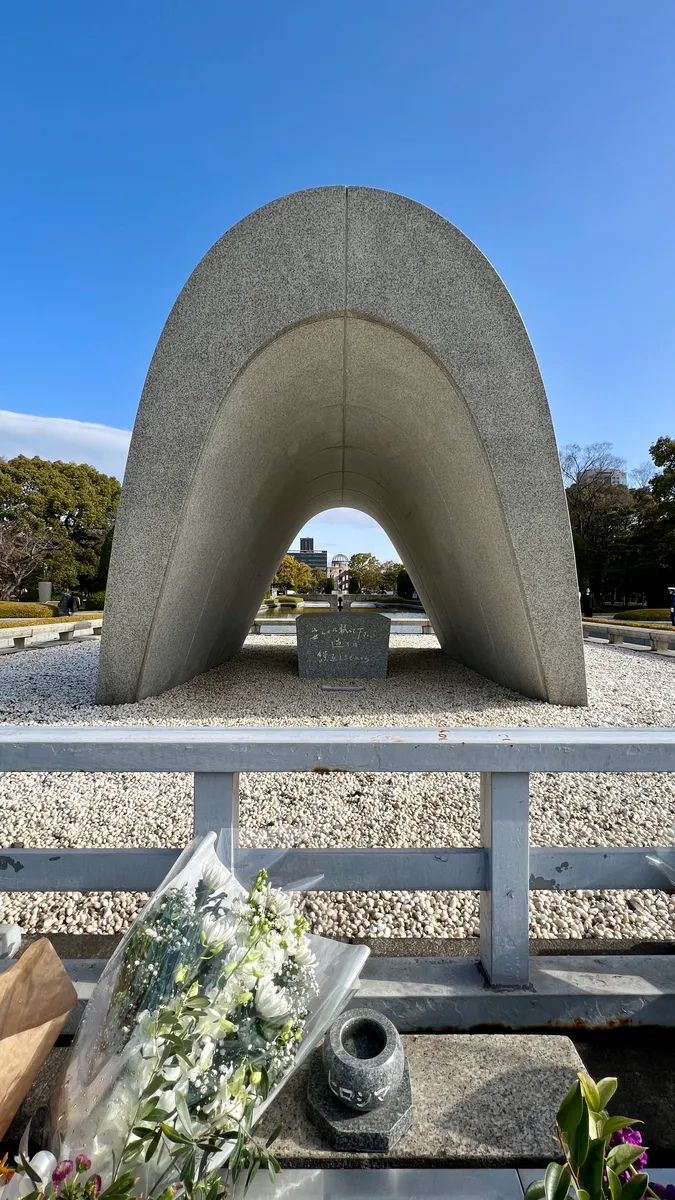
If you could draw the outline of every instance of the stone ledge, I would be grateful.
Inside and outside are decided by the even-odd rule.
[[[404,1035],[403,1041],[410,1070],[413,1098],[413,1126],[389,1155],[348,1154],[332,1150],[310,1123],[306,1114],[307,1064],[302,1066],[267,1112],[261,1124],[266,1135],[280,1123],[284,1127],[275,1149],[282,1164],[290,1167],[364,1165],[439,1167],[449,1163],[472,1165],[543,1161],[556,1156],[555,1117],[560,1102],[584,1064],[569,1038],[558,1035],[431,1035]]]

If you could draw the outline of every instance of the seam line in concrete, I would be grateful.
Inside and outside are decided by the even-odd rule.
[[[343,297],[343,336],[342,359],[342,440],[341,485],[341,498],[344,506],[345,478],[346,438],[347,384],[347,309],[348,287],[348,248],[349,214],[348,210],[349,194],[349,188],[345,187],[344,256]]]

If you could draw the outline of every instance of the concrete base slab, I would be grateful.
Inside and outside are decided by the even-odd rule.
[[[275,1152],[282,1163],[296,1167],[318,1164],[338,1166],[347,1163],[436,1166],[452,1161],[481,1164],[502,1161],[536,1161],[556,1156],[555,1117],[559,1104],[584,1064],[569,1039],[563,1036],[491,1034],[487,1035],[410,1035],[403,1038],[413,1093],[413,1121],[411,1129],[388,1155],[356,1154],[333,1150],[309,1121],[306,1105],[309,1065],[304,1063],[263,1117],[262,1132],[266,1136],[280,1123],[283,1127]]]

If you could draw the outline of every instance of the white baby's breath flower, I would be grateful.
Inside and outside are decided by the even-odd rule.
[[[209,914],[205,914],[202,919],[202,930],[207,945],[211,947],[219,946],[228,943],[231,939],[234,933],[235,925],[234,919],[230,916],[226,916],[217,918]]]
[[[286,1016],[289,1010],[289,1003],[284,994],[268,979],[263,979],[258,984],[255,995],[256,1008],[262,1019],[273,1019]]]

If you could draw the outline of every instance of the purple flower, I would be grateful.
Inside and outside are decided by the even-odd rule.
[[[88,1179],[85,1185],[85,1194],[90,1200],[94,1200],[100,1193],[102,1185],[101,1175],[95,1174]]]
[[[665,1185],[656,1183],[650,1180],[650,1188],[660,1200],[675,1200],[675,1184],[671,1184]]]
[[[60,1183],[67,1179],[69,1175],[73,1172],[73,1164],[72,1160],[63,1160],[57,1164],[52,1174],[52,1181],[55,1183]]]
[[[610,1149],[617,1145],[626,1144],[638,1146],[642,1146],[642,1137],[640,1131],[630,1127],[628,1127],[612,1134],[609,1143]],[[642,1171],[647,1166],[648,1158],[647,1154],[643,1152],[633,1165],[637,1171]],[[630,1170],[626,1170],[618,1176],[622,1183],[627,1183],[633,1174]]]
[[[78,1173],[88,1171],[91,1169],[91,1161],[85,1154],[81,1154],[76,1157],[75,1164]]]

